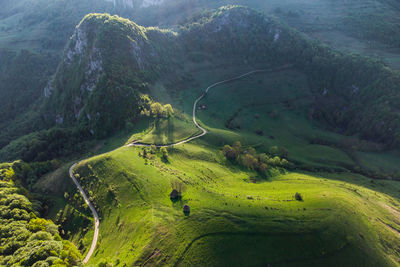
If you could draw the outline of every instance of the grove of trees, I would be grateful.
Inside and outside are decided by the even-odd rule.
[[[81,261],[82,256],[73,244],[68,241],[61,238],[58,231],[58,227],[51,221],[39,217],[34,209],[32,204],[28,198],[22,194],[23,190],[15,185],[14,181],[16,178],[13,164],[0,164],[0,266],[74,266],[78,265]]]
[[[258,154],[255,149],[251,147],[244,149],[239,141],[236,141],[232,146],[228,145],[225,145],[222,150],[225,157],[233,163],[243,166],[251,170],[254,170],[264,176],[270,176],[270,168],[287,168],[292,166],[287,159],[288,155],[287,150],[283,148],[273,147],[270,148],[270,152],[268,155],[265,153]]]

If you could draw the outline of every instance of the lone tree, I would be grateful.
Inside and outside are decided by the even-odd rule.
[[[237,160],[240,155],[242,152],[242,146],[240,142],[238,141],[233,144],[233,147],[229,146],[230,145],[225,145],[223,149],[223,153],[227,159],[231,160],[232,161]]]
[[[180,198],[181,197],[179,193],[176,189],[173,189],[170,194],[170,199],[172,200],[176,200]]]
[[[188,215],[190,212],[190,206],[186,205],[184,205],[183,210],[184,213]]]
[[[230,160],[232,160],[232,161],[237,159],[238,155],[237,151],[229,145],[225,145],[223,149],[223,153],[226,158]]]
[[[162,118],[168,118],[173,117],[174,113],[174,111],[171,105],[169,104],[164,105],[164,106],[158,102],[155,102],[150,105],[150,112],[153,117],[157,119]]]

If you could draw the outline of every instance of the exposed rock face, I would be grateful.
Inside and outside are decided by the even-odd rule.
[[[77,55],[79,60],[81,59],[81,55],[84,53],[87,48],[87,40],[86,31],[80,27],[78,27],[75,31],[72,37],[70,42],[70,46],[66,49],[65,53],[64,62],[68,64],[71,64],[74,60],[74,59]]]
[[[46,114],[54,114],[50,121],[54,121],[58,124],[70,124],[79,121],[88,126],[93,134],[97,134],[101,128],[105,127],[111,129],[123,126],[127,117],[133,119],[138,109],[138,99],[139,91],[143,86],[145,79],[145,75],[151,75],[154,66],[161,65],[158,52],[150,37],[146,35],[146,29],[119,17],[102,14],[90,14],[83,19],[74,32],[64,51],[64,57],[53,80],[44,88],[44,93],[47,98],[47,109]],[[155,29],[150,30],[153,39],[161,36],[165,39],[165,34]]]
[[[114,7],[120,6],[124,8],[133,8],[136,1],[137,2],[137,0],[135,1],[136,0],[106,0],[104,1],[113,3]]]
[[[250,15],[250,11],[247,9],[243,9],[243,12],[238,12],[238,10],[232,9],[233,10],[228,10],[224,12],[221,16],[217,17],[213,22],[214,27],[215,25],[215,30],[213,31],[217,32],[221,31],[224,27],[230,27],[235,24],[235,27],[244,28],[249,28],[250,24],[248,19],[246,18]]]
[[[117,7],[128,8],[132,9],[136,7],[146,8],[163,4],[165,0],[103,0],[107,2],[113,3],[113,4],[115,8]]]
[[[149,7],[159,5],[160,5],[164,3],[164,0],[142,0],[141,8],[142,7],[146,8]]]
[[[54,81],[50,80],[45,88],[44,87],[43,93],[46,98],[50,97],[50,96],[54,90],[55,89],[53,83],[53,82]]]
[[[92,91],[99,80],[101,74],[102,74],[103,70],[103,66],[102,57],[100,51],[95,47],[94,46],[91,54],[89,58],[89,61],[86,67],[84,80],[81,86],[81,91],[86,90],[90,92]]]
[[[153,28],[143,28],[130,21],[114,16],[103,14],[88,14],[77,27],[64,51],[64,57],[53,81],[46,86],[44,93],[48,99],[50,110],[47,114],[53,114],[51,121],[55,121],[59,124],[71,124],[79,121],[84,124],[95,134],[109,123],[109,128],[118,127],[125,123],[126,117],[134,118],[138,103],[137,96],[146,80],[154,75],[154,71],[160,72],[165,68],[171,68],[174,58],[181,58],[181,47],[177,44],[186,42],[185,38],[171,31],[166,31]],[[262,24],[261,30],[264,34],[263,42],[272,42],[278,30],[269,31],[272,21],[246,8],[227,8],[222,10],[219,14],[209,19],[204,26],[206,30],[199,34],[194,31],[188,33],[199,38],[199,44],[203,49],[210,45],[217,50],[222,40],[218,40],[214,35],[227,34],[227,40],[237,40],[235,49],[244,49],[247,44],[246,37],[257,22]],[[131,0],[114,0],[113,4],[134,7],[139,2]],[[160,4],[164,0],[141,1],[143,7]],[[197,50],[196,46],[189,46],[185,49]],[[233,28],[239,32],[232,33]],[[259,21],[254,20],[255,15]]]

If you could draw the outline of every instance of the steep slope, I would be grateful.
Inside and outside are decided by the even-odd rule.
[[[345,50],[372,56],[378,55],[386,62],[396,64],[396,51],[387,52],[381,41],[397,48],[396,34],[398,21],[394,1],[381,0],[337,1],[293,1],[270,1],[266,3],[258,0],[244,1],[208,1],[200,0],[187,2],[182,0],[168,1],[116,0],[54,1],[45,0],[37,1],[26,0],[10,1],[2,1],[2,8],[0,15],[0,47],[10,50],[28,49],[34,53],[28,60],[33,58],[40,59],[39,63],[33,60],[30,64],[40,65],[42,70],[39,75],[36,70],[25,74],[24,80],[29,81],[25,87],[32,93],[26,94],[26,89],[20,86],[18,81],[14,86],[14,77],[19,75],[19,68],[11,65],[9,71],[0,74],[8,82],[0,83],[0,90],[11,97],[12,104],[0,105],[1,114],[9,114],[0,129],[1,147],[12,140],[37,128],[28,126],[22,122],[26,120],[22,115],[28,108],[32,108],[32,98],[37,101],[45,82],[55,71],[54,58],[60,55],[65,43],[73,32],[75,26],[85,14],[92,12],[107,12],[130,18],[144,25],[175,25],[205,8],[216,8],[223,4],[231,3],[244,4],[262,11],[272,12],[293,27],[311,36]],[[380,20],[378,24],[369,24],[370,20]],[[361,40],[365,38],[373,40],[373,43]],[[24,108],[14,107],[23,102]],[[10,121],[19,126],[10,127]],[[16,120],[12,120],[16,116],[20,117]],[[50,57],[47,52],[53,53]],[[14,65],[19,63],[15,60]]]
[[[131,106],[139,101],[138,94],[146,92],[146,83],[150,83],[161,75],[179,76],[184,62],[211,60],[216,64],[228,56],[235,56],[242,59],[246,64],[264,64],[264,66],[279,66],[285,64],[292,64],[307,75],[316,97],[313,116],[326,123],[334,130],[341,131],[347,134],[358,134],[363,138],[384,143],[391,146],[397,146],[399,141],[400,122],[398,112],[400,75],[378,63],[365,58],[338,53],[329,48],[305,39],[298,33],[269,17],[243,7],[226,7],[202,16],[193,21],[181,26],[177,34],[150,28],[142,28],[128,21],[106,15],[89,15],[80,24],[68,45],[54,81],[46,88],[45,93],[48,97],[47,103],[51,110],[49,117],[51,121],[67,125],[77,120],[85,125],[89,125],[96,135],[103,136],[114,128],[123,127],[125,120],[135,121],[140,105]],[[193,57],[200,54],[201,58]]]
[[[116,16],[93,14],[88,16],[80,23],[65,50],[64,55],[54,78],[44,90],[45,98],[43,107],[40,111],[40,119],[33,125],[43,125],[47,128],[54,127],[72,127],[79,130],[78,139],[89,136],[104,137],[128,124],[135,124],[142,109],[145,94],[155,97],[158,93],[153,89],[158,79],[165,79],[171,85],[164,95],[177,102],[176,94],[185,90],[196,90],[190,82],[196,74],[194,66],[209,62],[211,67],[226,63],[228,58],[233,64],[247,68],[264,68],[277,67],[288,64],[306,75],[312,94],[312,100],[308,106],[309,118],[315,119],[329,130],[380,143],[389,148],[398,147],[400,138],[399,95],[400,73],[385,67],[382,63],[358,56],[339,53],[317,42],[313,42],[273,18],[244,7],[229,6],[221,8],[213,12],[207,12],[180,26],[174,31],[141,27],[129,21]],[[31,145],[25,145],[26,139],[5,148],[6,155],[19,155],[9,150],[22,147],[36,146],[37,142]],[[39,147],[36,154],[47,147]]]
[[[24,88],[19,81],[15,82],[15,77],[20,75],[18,61],[11,62],[10,71],[4,72],[0,70],[0,78],[6,82],[0,82],[0,91],[10,96],[12,104],[7,103],[0,105],[0,113],[6,115],[0,128],[1,147],[19,136],[37,128],[26,126],[22,121],[27,120],[22,116],[26,111],[39,97],[46,81],[54,74],[56,57],[59,57],[66,42],[73,32],[75,26],[81,19],[85,15],[92,12],[106,12],[133,19],[137,22],[144,25],[176,25],[183,20],[207,8],[216,8],[224,4],[243,4],[261,11],[272,12],[281,19],[298,30],[341,49],[366,55],[378,57],[391,66],[399,66],[398,39],[398,6],[395,1],[387,0],[379,0],[335,1],[325,0],[316,2],[307,0],[297,1],[261,1],[257,0],[215,1],[204,0],[188,1],[178,0],[170,1],[126,0],[111,0],[57,1],[43,0],[39,1],[25,0],[12,1],[4,0],[0,13],[0,47],[7,50],[1,54],[18,53],[24,49],[29,50],[32,54],[21,53],[29,63],[40,67],[31,72],[24,73]],[[19,127],[10,127],[10,121]],[[379,23],[369,23],[372,21],[379,21]],[[389,50],[386,46],[393,47]]]
[[[1,2],[0,19],[0,93],[4,96],[0,103],[0,148],[20,136],[41,128],[35,123],[27,122],[35,110],[34,104],[41,101],[43,89],[54,74],[61,57],[64,46],[74,31],[75,27],[86,14],[94,12],[106,12],[128,17],[140,17],[142,21],[147,19],[147,14],[152,11],[155,6],[159,5],[162,1],[123,0],[110,0],[59,1],[43,0],[38,1],[26,0],[13,1],[5,0]],[[148,20],[155,22],[154,18]]]
[[[140,95],[146,92],[146,83],[155,78],[160,71],[165,71],[172,66],[172,60],[167,63],[165,59],[170,54],[169,50],[173,47],[170,40],[175,33],[153,29],[147,29],[139,26],[132,22],[114,16],[93,14],[86,16],[83,21],[79,24],[64,53],[64,58],[53,81],[46,87],[44,93],[46,97],[46,109],[50,111],[49,117],[59,125],[70,124],[76,121],[89,127],[89,131],[97,136],[104,136],[117,129],[124,127],[126,122],[135,121],[140,114]]]

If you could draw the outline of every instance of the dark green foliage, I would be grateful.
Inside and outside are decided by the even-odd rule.
[[[46,104],[43,111],[52,115],[46,115],[46,121],[51,125],[59,118],[58,123],[65,125],[73,125],[77,123],[97,137],[104,137],[115,131],[124,127],[127,122],[135,122],[143,110],[144,100],[141,95],[147,91],[147,83],[157,77],[157,74],[162,66],[167,67],[171,64],[163,64],[163,58],[169,54],[162,50],[163,57],[158,53],[160,45],[166,42],[161,39],[168,39],[168,35],[161,33],[154,33],[158,30],[145,29],[128,20],[105,14],[91,14],[86,16],[79,25],[72,38],[66,50],[64,60],[61,64],[54,80],[55,89],[50,98],[46,100]],[[151,43],[147,31],[154,39]],[[166,111],[171,111],[166,106]]]
[[[47,266],[57,263],[65,266],[76,266],[80,261],[82,256],[76,248],[68,241],[62,240],[58,232],[58,227],[51,221],[37,217],[30,201],[20,193],[23,190],[18,189],[10,178],[10,171],[15,168],[15,173],[18,173],[14,164],[0,164],[0,266],[40,266],[41,263],[47,262]]]
[[[400,6],[398,2],[389,0],[388,2],[392,2],[396,6],[397,10],[386,10],[384,11],[371,13],[366,15],[358,11],[350,10],[346,15],[343,22],[346,27],[347,31],[353,34],[359,38],[371,40],[384,43],[388,46],[398,48],[400,45],[400,20],[397,12],[400,10]]]
[[[307,75],[310,83],[316,95],[314,118],[324,123],[333,130],[351,135],[358,134],[363,138],[383,143],[390,146],[400,146],[400,113],[398,112],[400,95],[399,87],[400,81],[400,74],[387,68],[382,63],[361,56],[347,55],[337,52],[330,48],[305,38],[298,33],[272,18],[242,7],[224,7],[212,13],[208,13],[183,26],[182,42],[186,43],[186,47],[191,50],[207,52],[214,51],[213,58],[231,55],[244,54],[248,62],[271,62],[278,65],[289,63],[294,63],[296,68],[303,70]]]
[[[0,60],[1,64],[0,69],[0,95],[2,96],[0,99],[0,116],[1,126],[4,127],[3,123],[14,119],[16,115],[24,112],[40,99],[43,89],[47,83],[48,76],[55,67],[59,58],[54,56],[36,54],[26,50],[22,50],[18,53],[5,50],[0,50]]]
[[[275,147],[270,147],[270,155],[264,154],[258,154],[254,148],[250,147],[246,149],[242,149],[242,146],[240,142],[235,142],[234,146],[225,145],[222,151],[225,157],[229,160],[235,164],[238,164],[247,168],[247,169],[254,170],[264,176],[271,176],[270,167],[277,168],[291,168],[292,166],[283,156],[287,157],[288,153],[286,149]],[[278,155],[281,155],[281,159]]]
[[[237,160],[239,156],[242,152],[242,147],[240,142],[239,141],[234,143],[233,147],[232,147],[229,145],[225,145],[223,149],[223,153],[226,158],[232,161],[233,161]]]
[[[13,169],[15,173],[15,177],[21,182],[30,190],[36,181],[37,182],[41,176],[60,167],[61,163],[58,160],[54,159],[49,161],[39,162],[27,163],[19,161],[13,163]]]
[[[298,201],[303,201],[303,198],[301,194],[297,192],[295,194],[295,199]]]
[[[43,89],[47,84],[49,76],[56,67],[59,57],[48,54],[42,55],[25,50],[14,52],[0,49],[0,96],[1,94],[0,103],[0,148],[4,147],[12,140],[20,136],[31,132],[38,129],[38,115],[36,110],[32,110],[39,104],[43,93]],[[21,115],[21,114],[30,110],[29,114]]]
[[[213,62],[243,54],[243,61],[249,64],[261,63],[276,66],[288,65],[304,71],[314,92],[315,102],[310,108],[310,118],[318,120],[331,130],[350,135],[357,135],[362,138],[382,143],[389,147],[400,146],[400,94],[399,90],[400,74],[385,67],[382,63],[358,56],[339,53],[319,43],[310,41],[273,18],[244,7],[229,6],[210,12],[203,13],[182,25],[179,34],[154,28],[145,28],[127,20],[105,14],[89,14],[81,22],[66,49],[64,58],[52,83],[54,90],[40,111],[40,118],[25,119],[36,128],[24,127],[23,134],[37,129],[53,127],[57,123],[76,130],[62,130],[71,134],[59,139],[52,139],[48,131],[43,131],[8,145],[0,154],[0,158],[7,159],[22,158],[27,161],[51,159],[65,152],[66,148],[92,136],[99,138],[104,137],[126,126],[134,127],[139,116],[150,114],[152,101],[142,96],[148,93],[148,84],[161,76],[179,73],[183,62],[190,61],[190,54],[212,55]],[[8,143],[10,139],[0,136],[0,145]],[[13,137],[19,132],[17,128],[9,131]],[[228,123],[228,127],[237,128],[241,125]],[[278,157],[287,157],[282,150]]]
[[[6,160],[21,159],[28,162],[35,161],[42,161],[51,160],[58,157],[68,155],[74,152],[79,152],[85,147],[83,141],[87,140],[90,135],[90,133],[84,130],[80,130],[77,128],[53,128],[48,130],[44,130],[27,135],[12,142],[0,151],[0,160]]]
[[[162,158],[164,161],[168,161],[168,151],[166,147],[161,147],[160,150]]]

